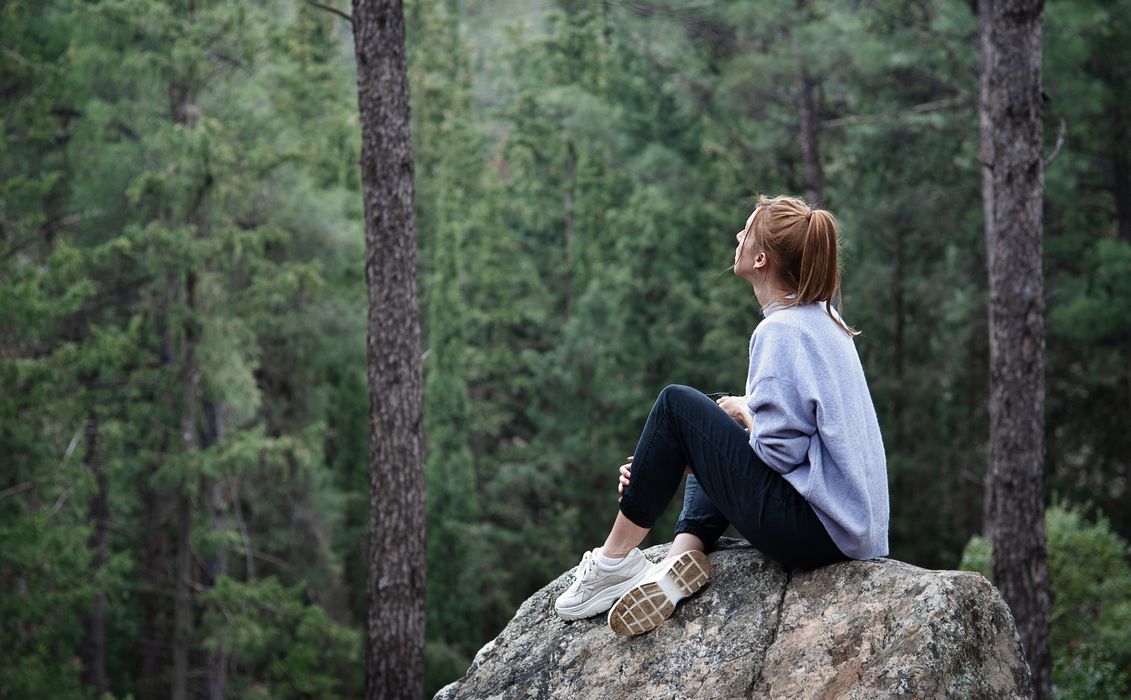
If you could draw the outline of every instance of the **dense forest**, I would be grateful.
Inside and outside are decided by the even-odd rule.
[[[617,466],[632,452],[655,395],[668,383],[741,393],[751,330],[761,317],[749,286],[731,274],[734,239],[759,194],[795,193],[835,212],[843,228],[843,316],[854,328],[885,438],[892,501],[892,557],[926,567],[991,569],[981,521],[989,455],[987,289],[979,149],[978,15],[972,3],[953,0],[734,0],[405,0],[424,346],[427,495],[426,692],[455,679],[528,596],[602,542],[616,513]],[[6,0],[0,17],[0,697],[349,698],[362,693],[369,509],[365,277],[356,69],[345,0]],[[1048,0],[1043,35],[1045,153],[1046,457],[1054,693],[1060,697],[1124,697],[1131,689],[1131,88],[1131,0]],[[670,540],[679,505],[674,503],[644,545]]]

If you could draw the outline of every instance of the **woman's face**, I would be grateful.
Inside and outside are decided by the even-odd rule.
[[[746,239],[747,232],[750,228],[751,222],[754,216],[753,211],[747,219],[743,228],[737,232],[735,236],[737,244],[735,249],[734,268],[736,275],[748,279],[748,275],[752,272],[753,263],[755,256],[755,241],[750,241],[748,245]]]

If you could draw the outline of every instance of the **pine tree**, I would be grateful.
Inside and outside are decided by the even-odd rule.
[[[354,0],[352,18],[358,66],[358,91],[362,130],[362,180],[366,214],[366,280],[369,293],[368,379],[370,402],[370,457],[369,608],[366,626],[367,698],[418,697],[422,692],[423,671],[425,572],[426,568],[423,403],[419,309],[417,284],[412,145],[410,132],[403,7],[398,0]]]
[[[990,399],[990,466],[986,497],[986,526],[994,551],[994,579],[1015,617],[1033,676],[1035,698],[1051,697],[1051,662],[1049,648],[1049,587],[1048,558],[1044,524],[1044,420],[1045,314],[1042,235],[1043,164],[1042,143],[1043,122],[1040,73],[1043,2],[984,0],[979,5],[982,56],[982,144],[986,245],[989,271]]]

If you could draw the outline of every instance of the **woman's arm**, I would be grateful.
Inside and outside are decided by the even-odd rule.
[[[751,434],[753,448],[758,457],[770,467],[782,474],[788,473],[806,461],[812,435],[816,432],[815,411],[801,396],[793,383],[775,378],[767,378],[758,382],[752,390],[750,408],[758,416],[757,427]]]

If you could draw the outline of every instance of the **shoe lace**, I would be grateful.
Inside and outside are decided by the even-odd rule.
[[[576,581],[580,584],[584,579],[588,577],[596,565],[596,561],[592,551],[585,552],[579,565],[578,566],[576,576]]]

